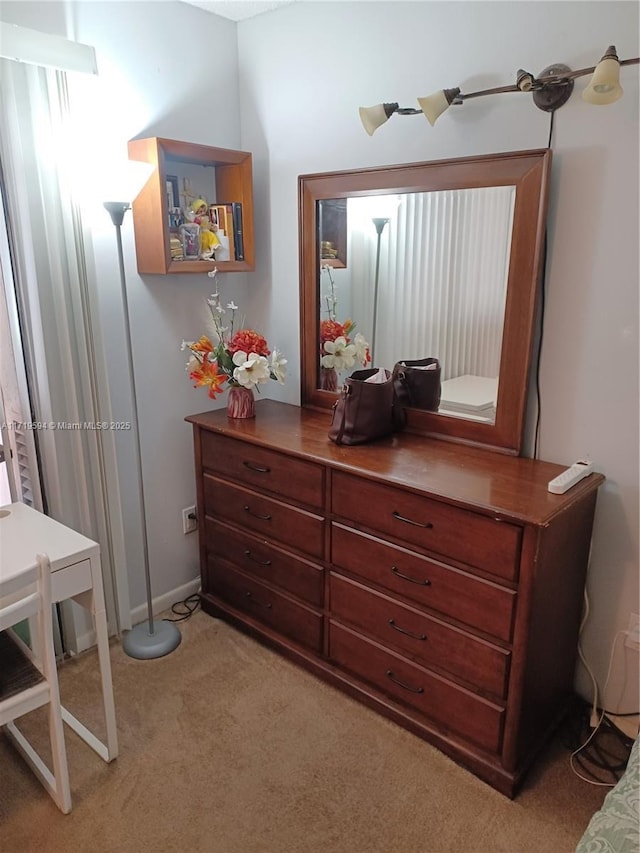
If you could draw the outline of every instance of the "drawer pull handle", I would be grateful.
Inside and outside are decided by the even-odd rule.
[[[250,470],[259,473],[270,473],[271,469],[267,467],[263,467],[249,461],[243,461],[243,465]]]
[[[265,560],[261,560],[254,556],[251,551],[248,549],[243,552],[247,558],[263,566],[270,566],[273,562],[269,559]]]
[[[419,579],[411,577],[400,572],[395,565],[391,567],[391,572],[400,578],[419,585],[429,586],[431,585],[431,581],[427,579]]]
[[[424,634],[416,634],[409,631],[400,627],[395,623],[393,619],[389,619],[388,623],[392,628],[401,633],[411,638],[423,641],[427,639],[427,636]]]
[[[250,509],[249,505],[245,505],[243,509],[255,518],[262,520],[271,520],[272,516],[269,514],[264,515],[258,514],[254,512]]]
[[[262,602],[252,596],[254,595],[248,590],[245,594],[247,598],[249,598],[254,604],[258,605],[267,609],[272,609],[272,604],[268,602],[266,603]]]
[[[403,522],[426,529],[432,529],[434,524],[427,522],[419,522],[403,516],[396,511],[393,511],[392,514],[394,518]]]
[[[424,693],[424,688],[420,687],[414,687],[403,682],[394,676],[393,672],[389,669],[386,673],[387,677],[393,682],[399,686],[411,692],[418,694]]]

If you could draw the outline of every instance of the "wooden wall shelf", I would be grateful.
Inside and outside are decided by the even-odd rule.
[[[253,213],[252,156],[249,152],[212,147],[156,137],[131,140],[128,144],[129,159],[151,163],[156,167],[144,188],[132,204],[137,262],[139,274],[207,273],[215,267],[221,272],[242,272],[253,271],[255,264]],[[184,170],[193,170],[199,166],[211,170],[207,178],[211,185],[206,194],[206,200],[213,204],[239,202],[242,206],[244,256],[242,260],[175,260],[171,258],[170,244],[171,232],[166,191],[166,178]],[[205,188],[194,183],[194,192],[205,194]]]

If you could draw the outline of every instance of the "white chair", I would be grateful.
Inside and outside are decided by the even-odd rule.
[[[71,812],[71,798],[53,639],[50,566],[48,557],[39,554],[35,563],[17,576],[4,580],[0,576],[0,724],[64,814]],[[15,724],[15,719],[48,704],[48,717],[53,773]],[[30,619],[35,629],[32,639],[37,655],[11,629],[24,619]]]

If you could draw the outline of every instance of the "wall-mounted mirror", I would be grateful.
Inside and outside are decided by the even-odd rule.
[[[397,361],[430,358],[438,361],[441,385],[439,406],[407,409],[408,430],[481,444],[512,453],[520,452],[533,331],[536,294],[542,251],[551,155],[547,149],[299,177],[301,276],[302,405],[330,409],[342,380],[369,358],[372,365],[392,369]],[[344,263],[325,257],[339,246]],[[344,339],[349,347],[341,358]]]

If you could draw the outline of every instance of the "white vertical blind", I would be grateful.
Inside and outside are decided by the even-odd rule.
[[[510,186],[404,194],[380,238],[380,260],[375,365],[391,368],[401,358],[438,357],[442,363],[443,380],[466,374],[497,378],[499,372],[515,195],[515,188]],[[358,328],[371,340],[377,233],[360,199],[350,200],[348,209],[350,242],[348,250],[354,317],[358,319]]]

